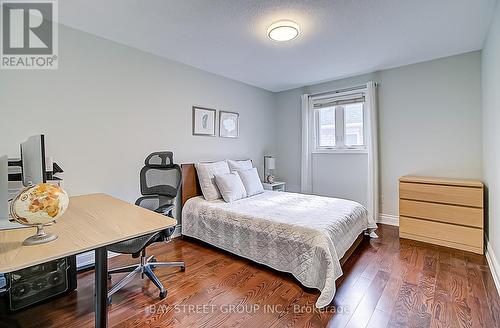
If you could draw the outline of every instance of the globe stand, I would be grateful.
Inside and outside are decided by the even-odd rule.
[[[44,226],[42,225],[36,225],[37,230],[36,234],[29,237],[23,241],[23,245],[28,246],[32,245],[36,245],[46,243],[57,239],[58,237],[59,236],[53,234],[47,233],[44,230]]]

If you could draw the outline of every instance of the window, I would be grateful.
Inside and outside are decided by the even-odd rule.
[[[335,123],[336,119],[336,112],[335,107],[328,107],[319,109],[318,114],[319,129],[318,138],[318,147],[335,147],[336,143]]]
[[[357,103],[353,104],[349,104],[344,106],[344,113],[345,145],[348,147],[358,147],[364,145],[363,116],[363,103]]]
[[[314,117],[315,126],[314,130],[315,150],[320,152],[323,151],[353,150],[365,149],[364,142],[364,97],[352,98],[338,100],[320,101],[313,103],[314,107]]]

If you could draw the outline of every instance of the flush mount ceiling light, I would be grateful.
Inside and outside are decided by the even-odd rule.
[[[282,20],[276,22],[269,26],[267,33],[268,36],[271,40],[279,42],[289,41],[297,38],[300,32],[300,28],[298,24],[292,21],[288,20]]]

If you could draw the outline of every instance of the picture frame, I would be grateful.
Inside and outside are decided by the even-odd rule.
[[[201,107],[197,106],[192,106],[192,134],[196,136],[216,136],[216,110],[214,109]]]
[[[239,138],[239,113],[235,112],[221,111],[219,113],[219,136],[222,138]]]

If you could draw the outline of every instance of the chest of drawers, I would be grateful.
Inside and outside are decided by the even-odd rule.
[[[411,176],[403,176],[399,182],[400,237],[454,248],[483,254],[484,233],[483,229],[484,223],[484,186],[482,182],[475,180],[446,179]]]

